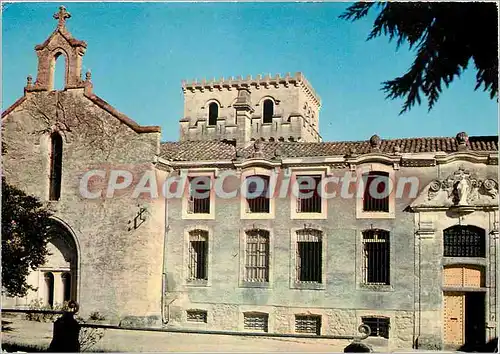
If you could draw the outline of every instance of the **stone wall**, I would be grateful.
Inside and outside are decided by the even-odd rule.
[[[4,129],[3,140],[9,152],[4,157],[4,168],[7,181],[29,194],[37,196],[56,210],[55,216],[65,224],[73,235],[78,246],[78,295],[82,316],[97,311],[105,315],[108,320],[115,321],[128,315],[144,316],[160,314],[164,214],[163,201],[133,199],[131,190],[119,192],[112,198],[84,199],[80,193],[80,180],[84,173],[92,169],[108,170],[118,168],[133,172],[136,181],[146,171],[155,171],[152,161],[159,148],[160,132],[138,133],[108,112],[100,108],[83,93],[83,88],[61,92],[47,92],[29,93],[23,103],[3,118]],[[59,131],[63,137],[63,156],[62,191],[60,200],[48,202],[50,135],[53,130]],[[142,206],[147,210],[144,214],[145,222],[135,230],[133,222]],[[58,100],[62,109],[56,109]]]

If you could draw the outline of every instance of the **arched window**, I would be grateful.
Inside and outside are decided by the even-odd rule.
[[[263,104],[263,123],[272,123],[272,118],[274,114],[274,104],[272,100],[270,99],[266,99]]]
[[[64,90],[66,83],[66,74],[67,62],[65,54],[58,53],[54,58],[52,77],[52,90]]]
[[[485,257],[486,250],[485,243],[485,230],[475,226],[467,225],[456,225],[443,230],[444,246],[444,257]]]
[[[46,289],[46,305],[49,305],[51,308],[54,304],[54,277],[52,273],[49,272],[44,274]]]
[[[250,282],[257,282],[264,283],[269,282],[269,231],[257,229],[246,232],[245,269],[245,281]]]
[[[219,112],[219,107],[217,103],[213,102],[209,104],[209,114],[208,125],[212,126],[217,125],[217,121]]]
[[[204,230],[196,229],[189,232],[189,272],[188,279],[189,281],[206,280],[208,279],[208,231]]]
[[[323,254],[322,249],[322,233],[320,230],[310,229],[305,229],[297,231],[297,265],[296,263],[297,271],[297,281],[302,282],[307,282],[322,283],[322,258]]]
[[[62,138],[60,134],[55,131],[51,136],[51,142],[50,165],[50,200],[59,200],[61,192],[61,186],[62,164],[62,155],[63,143]]]
[[[363,279],[365,284],[388,285],[390,284],[390,235],[389,231],[377,229],[371,229],[363,231],[363,252],[364,256]]]

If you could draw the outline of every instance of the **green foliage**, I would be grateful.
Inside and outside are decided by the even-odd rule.
[[[400,114],[410,110],[416,103],[421,104],[421,93],[427,98],[429,111],[433,108],[439,97],[443,82],[446,87],[466,69],[472,59],[476,70],[476,82],[475,91],[483,85],[483,90],[489,92],[491,100],[498,96],[498,40],[497,33],[498,15],[496,2],[357,2],[349,7],[339,18],[347,20],[356,21],[366,17],[370,10],[375,7],[379,10],[368,40],[384,35],[389,37],[389,41],[396,39],[398,48],[404,43],[408,43],[411,49],[417,51],[413,64],[404,75],[383,83],[383,88],[389,99],[406,98]]]
[[[25,296],[29,290],[35,289],[26,282],[30,270],[34,270],[45,263],[48,254],[47,245],[50,235],[50,230],[53,222],[50,218],[52,214],[36,197],[27,195],[22,191],[8,184],[2,175],[2,289],[10,296]]]
[[[28,308],[31,310],[43,310],[62,311],[66,311],[69,309],[67,301],[62,304],[56,304],[53,306],[48,305],[44,305],[42,298],[37,300],[32,300]],[[26,313],[26,320],[40,322],[54,322],[60,315],[56,314],[38,313]]]

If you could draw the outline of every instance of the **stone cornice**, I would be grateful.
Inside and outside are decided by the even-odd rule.
[[[440,164],[445,164],[458,161],[463,161],[488,165],[497,165],[498,160],[497,155],[489,152],[472,152],[460,152],[449,154],[431,153],[391,155],[372,152],[372,153],[353,156],[344,156],[306,157],[286,157],[276,156],[270,159],[265,158],[264,156],[260,157],[247,158],[237,157],[233,160],[167,161],[171,166],[210,166],[214,165],[231,167],[262,164],[272,166],[292,167],[297,166],[317,166],[319,167],[327,165],[337,169],[341,168],[352,169],[359,165],[367,163],[382,163],[397,169],[400,167],[431,167]]]

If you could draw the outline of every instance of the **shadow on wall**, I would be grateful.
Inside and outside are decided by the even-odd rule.
[[[494,338],[485,344],[465,344],[461,346],[458,350],[458,351],[463,352],[470,352],[491,353],[497,353],[498,343],[498,338]]]

